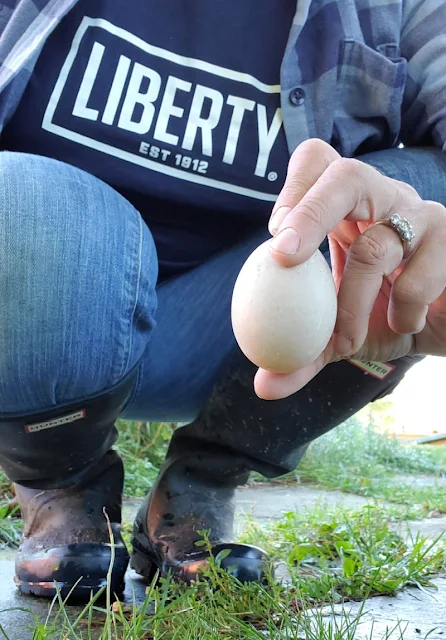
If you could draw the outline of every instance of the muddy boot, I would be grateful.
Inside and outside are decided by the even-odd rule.
[[[15,482],[16,493],[24,521],[24,534],[16,559],[16,584],[23,593],[53,598],[59,588],[63,597],[71,593],[72,598],[88,600],[91,594],[105,586],[112,557],[111,538],[114,544],[114,561],[111,573],[111,591],[119,596],[124,588],[124,576],[128,562],[128,553],[121,536],[121,506],[124,475],[122,461],[111,448],[116,440],[117,434],[114,424],[131,394],[134,380],[133,375],[111,391],[96,398],[42,414],[0,421],[1,444],[0,463],[9,478]]]
[[[195,421],[175,431],[163,466],[155,486],[138,513],[133,532],[131,566],[140,574],[150,579],[158,568],[164,577],[170,569],[175,579],[192,581],[208,562],[208,554],[195,544],[201,537],[200,530],[209,530],[214,554],[226,548],[231,552],[222,564],[242,581],[257,581],[263,578],[265,555],[260,548],[233,543],[234,499],[236,488],[246,482],[251,471],[256,471],[269,478],[278,477],[295,469],[310,442],[348,418],[368,403],[388,393],[396,387],[406,372],[419,358],[403,358],[394,363],[395,367],[384,380],[379,380],[348,362],[341,362],[327,367],[301,391],[286,399],[275,401],[261,401],[254,393],[253,380],[256,369],[237,349],[231,355],[203,410]]]
[[[156,484],[137,514],[132,540],[133,550],[131,567],[150,580],[158,568],[164,577],[170,569],[175,578],[187,582],[196,579],[198,572],[207,564],[208,554],[194,544],[203,537],[200,533],[204,530],[209,533],[209,539],[213,546],[213,556],[224,549],[231,549],[231,555],[221,563],[224,568],[235,566],[234,574],[242,583],[262,579],[264,552],[260,549],[240,544],[230,544],[234,524],[235,490],[237,486],[245,484],[249,475],[248,463],[243,458],[218,446],[213,447],[186,437],[182,427],[174,434],[165,463],[161,470]]]

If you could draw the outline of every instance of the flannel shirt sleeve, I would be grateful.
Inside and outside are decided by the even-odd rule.
[[[446,152],[446,0],[403,0],[403,21],[401,39],[401,55],[408,60],[407,70],[408,74],[402,116],[402,143],[407,146],[434,146]]]

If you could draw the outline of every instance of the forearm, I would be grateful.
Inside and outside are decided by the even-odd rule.
[[[397,148],[379,151],[359,156],[358,159],[373,166],[387,176],[407,183],[416,189],[420,196],[425,200],[433,200],[446,206],[446,153],[433,147],[425,148]]]

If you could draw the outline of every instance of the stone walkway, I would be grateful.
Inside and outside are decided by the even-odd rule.
[[[400,621],[400,629],[406,629],[403,640],[423,640],[430,631],[429,640],[446,640],[446,579],[440,578],[435,581],[438,590],[428,590],[410,589],[394,598],[383,597],[371,599],[366,603],[364,620],[358,631],[358,640],[366,639],[370,640],[370,631],[374,623],[373,640],[381,640],[386,628],[393,629]],[[238,492],[237,507],[238,517],[236,526],[241,527],[247,514],[259,523],[267,523],[279,518],[287,511],[309,508],[318,502],[330,505],[341,504],[351,508],[358,508],[370,502],[366,498],[335,492],[329,492],[307,487],[269,486],[261,485],[242,489]],[[14,554],[8,551],[0,554],[0,623],[10,640],[31,640],[32,636],[30,627],[33,623],[33,616],[37,615],[43,620],[47,614],[47,604],[42,601],[18,595],[14,586],[13,579],[14,568],[13,561]],[[446,530],[446,517],[410,523],[410,532],[415,535],[419,531],[422,535],[433,539]],[[144,597],[144,586],[134,574],[128,573],[127,598],[131,600],[133,592],[138,600]],[[126,520],[130,520],[138,505],[138,501],[130,501],[125,504],[124,516]],[[360,605],[353,604],[345,607],[346,611],[358,612]],[[391,640],[401,640],[401,631],[395,630]],[[331,612],[327,611],[327,621],[330,620]],[[341,615],[338,607],[334,613]]]
[[[446,578],[439,578],[432,581],[438,589],[421,590],[417,588],[410,588],[392,598],[386,597],[377,597],[367,601],[363,611],[363,617],[357,632],[357,640],[379,640],[386,637],[386,632],[393,631],[389,637],[390,640],[425,640],[428,636],[429,640],[446,640]],[[361,604],[355,604],[343,607],[345,611],[350,612],[353,617],[361,611]],[[342,607],[335,607],[335,619],[342,615]],[[332,617],[332,612],[327,610],[327,616]],[[372,628],[374,633],[370,638]]]

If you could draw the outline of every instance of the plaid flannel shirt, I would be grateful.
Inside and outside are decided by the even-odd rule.
[[[446,150],[446,0],[297,0],[297,7],[281,69],[281,99],[284,122],[290,153],[305,139],[316,137],[331,143],[342,155],[350,157],[367,152],[396,146],[401,142],[407,146],[434,146]],[[8,0],[0,5],[0,132],[14,112],[26,87],[41,49],[49,35],[77,0]]]

